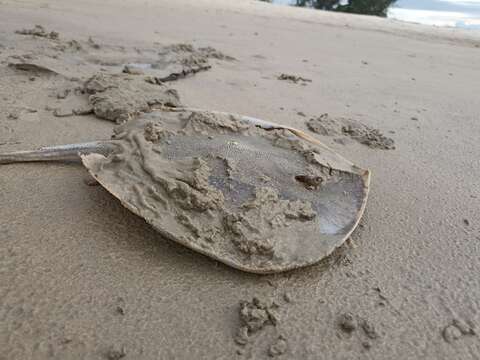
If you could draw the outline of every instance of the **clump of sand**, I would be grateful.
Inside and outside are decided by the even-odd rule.
[[[162,48],[159,52],[160,55],[169,56],[174,53],[175,55],[181,57],[176,61],[185,64],[206,64],[209,58],[215,58],[213,59],[232,61],[236,59],[231,56],[225,54],[221,52],[210,46],[197,48],[190,44],[182,43],[177,43],[162,47]]]
[[[282,80],[291,82],[297,84],[297,83],[301,83],[303,85],[308,82],[312,82],[312,80],[310,79],[295,75],[282,73],[277,78],[278,80]]]
[[[375,149],[390,150],[395,149],[395,145],[394,140],[384,135],[380,130],[370,127],[355,120],[346,118],[333,118],[326,113],[314,118],[309,119],[306,123],[309,130],[323,136],[335,136],[340,137],[338,142],[342,142],[341,137],[348,137],[362,144]]]
[[[237,334],[234,339],[237,344],[242,345],[246,345],[252,336],[263,329],[264,327],[269,325],[276,326],[279,320],[279,316],[277,312],[279,305],[271,300],[261,300],[257,297],[255,297],[250,301],[241,301],[240,304],[239,313],[241,325],[237,332]]]
[[[442,334],[443,337],[446,342],[451,343],[459,339],[464,336],[472,336],[477,334],[472,324],[470,324],[462,320],[458,319],[454,319],[451,324],[450,324],[443,329]]]
[[[17,30],[17,34],[28,35],[50,41],[39,41],[33,44],[26,38],[19,38],[15,47],[11,47],[5,54],[12,60],[8,62],[17,63],[21,66],[37,66],[68,77],[86,78],[100,71],[107,73],[115,73],[124,72],[133,75],[147,75],[153,79],[151,82],[156,84],[168,81],[174,81],[209,69],[213,66],[210,60],[231,61],[236,59],[212,47],[196,47],[190,44],[181,43],[147,47],[137,47],[131,48],[120,45],[110,44],[101,46],[90,37],[86,40],[80,39],[67,39],[61,38],[59,33],[54,31],[47,31],[42,25],[36,25],[32,28]],[[29,54],[24,54],[26,49]]]
[[[181,105],[177,91],[162,84],[150,84],[141,78],[124,74],[107,75],[99,73],[91,77],[85,84],[85,92],[89,95],[88,99],[96,116],[100,118],[120,123],[126,121],[141,112],[149,112],[153,106],[168,106],[175,107]]]
[[[59,38],[59,33],[55,31],[47,31],[43,26],[39,25],[35,25],[32,29],[26,29],[16,30],[15,33],[23,35],[29,35],[46,38],[55,40]]]
[[[378,339],[380,335],[375,326],[370,321],[350,312],[342,313],[338,318],[337,323],[340,329],[347,334],[351,334],[355,332],[360,329],[361,331],[360,336],[364,338],[362,341],[362,346],[368,350],[372,345],[370,341]]]
[[[283,354],[287,351],[288,347],[288,343],[286,338],[282,335],[279,335],[275,342],[270,346],[268,350],[268,354],[270,357],[274,357],[279,356]]]
[[[242,354],[247,346],[258,346],[260,336],[269,338],[270,345],[265,349],[268,356],[275,357],[282,355],[288,351],[288,340],[286,336],[279,331],[280,321],[280,304],[271,298],[261,298],[254,296],[251,301],[241,301],[239,308],[240,325],[234,338],[234,342],[241,347],[236,352]],[[267,326],[271,326],[275,335],[273,338],[264,330]]]

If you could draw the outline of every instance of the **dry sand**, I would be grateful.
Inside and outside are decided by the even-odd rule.
[[[80,1],[0,1],[0,151],[107,138],[114,124],[88,113],[89,102],[74,90],[99,63],[67,64],[50,57],[50,65],[64,75],[28,74],[7,66],[9,55],[43,55],[52,49],[45,45],[59,40],[64,53],[77,52],[90,43],[87,53],[102,54],[102,48],[121,47],[148,59],[159,47],[178,42],[214,48],[237,60],[208,58],[212,68],[168,84],[177,91],[183,104],[250,115],[307,130],[306,121],[327,112],[333,117],[353,119],[394,139],[395,150],[375,149],[354,141],[336,142],[334,137],[315,135],[342,155],[374,172],[366,214],[350,242],[322,264],[278,275],[259,276],[236,271],[160,237],[150,226],[121,206],[101,187],[86,186],[87,171],[78,164],[19,164],[0,167],[0,359],[259,359],[271,357],[294,359],[479,359],[480,285],[479,153],[480,33],[428,28],[380,19],[287,8],[249,1]],[[65,103],[71,107],[86,109],[84,115],[54,116],[51,106]],[[15,30],[32,29],[36,23],[45,26],[44,36],[15,34]],[[281,73],[312,80],[296,82],[278,80]],[[234,342],[244,327],[242,343]]]

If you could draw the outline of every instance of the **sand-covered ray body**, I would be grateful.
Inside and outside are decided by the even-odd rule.
[[[117,129],[116,140],[120,146],[109,156],[91,154],[82,157],[83,163],[97,180],[133,212],[142,217],[163,235],[195,250],[242,270],[263,273],[281,271],[314,263],[326,256],[342,243],[355,226],[363,209],[368,189],[368,174],[327,149],[309,142],[284,129],[266,130],[233,115],[194,111],[153,113]]]
[[[357,167],[322,144],[299,131],[257,119],[232,114],[194,110],[186,110],[153,112],[116,128],[114,139],[101,146],[93,142],[79,150],[84,164],[97,181],[134,213],[143,218],[165,237],[241,270],[258,273],[270,273],[283,271],[317,263],[345,241],[357,225],[365,207],[369,184],[369,172]]]

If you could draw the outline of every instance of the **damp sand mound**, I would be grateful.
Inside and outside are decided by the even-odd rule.
[[[147,75],[152,78],[151,83],[158,83],[177,80],[211,68],[213,62],[232,61],[236,59],[212,47],[196,47],[190,44],[179,43],[167,45],[155,43],[150,46],[141,46],[129,47],[118,44],[101,44],[90,37],[86,39],[68,39],[60,37],[56,31],[47,31],[42,25],[36,25],[32,28],[17,30],[16,34],[27,35],[16,39],[0,57],[1,62],[5,57],[9,63],[27,66],[35,66],[48,69],[67,78],[87,78],[100,71],[111,74],[124,72],[133,75]],[[31,41],[39,39],[45,41]]]
[[[149,48],[137,49],[127,49],[123,47],[111,47],[103,46],[101,50],[89,55],[87,61],[109,67],[113,70],[117,71],[123,66],[122,71],[134,75],[147,75],[159,82],[164,82],[173,81],[193,75],[199,72],[207,71],[212,68],[212,60],[223,61],[233,61],[235,59],[211,47],[204,47],[196,48],[191,44],[177,44],[157,46]]]
[[[35,25],[33,28],[29,29],[24,29],[16,30],[15,33],[17,34],[24,35],[28,35],[56,40],[59,38],[59,33],[55,31],[47,31],[43,26],[39,25]]]
[[[241,301],[239,311],[240,323],[241,323],[234,340],[239,345],[246,345],[257,332],[261,331],[264,327],[269,325],[274,326],[278,325],[279,319],[278,311],[279,305],[271,300],[261,300],[255,296],[251,301]]]
[[[9,64],[8,68],[13,70],[17,76],[28,76],[31,82],[37,80],[49,85],[47,90],[30,98],[36,100],[32,105],[52,112],[54,117],[64,117],[93,114],[98,118],[121,123],[157,108],[167,107],[177,107],[181,105],[180,99],[176,90],[162,83],[151,83],[149,77],[121,73],[113,74],[97,73],[84,82],[79,79],[68,79],[57,72],[56,67],[48,63],[17,62]]]
[[[226,55],[212,47],[205,47],[197,48],[190,44],[181,43],[164,46],[158,51],[159,60],[150,64],[143,66],[144,70],[151,74],[155,83],[173,81],[190,76],[199,72],[209,70],[212,66],[209,59],[228,61],[236,60],[233,57]],[[163,71],[164,75],[159,75],[154,72],[159,71]],[[133,67],[135,70],[135,65],[130,65],[129,72]]]
[[[246,348],[258,347],[259,344],[267,342],[269,344],[265,352],[269,357],[276,357],[281,355],[288,351],[288,340],[281,332],[280,322],[282,318],[280,315],[280,304],[271,298],[266,298],[262,299],[256,296],[250,301],[241,301],[239,308],[239,316],[240,324],[234,337],[234,341],[239,347],[237,354],[243,354]],[[272,339],[272,335],[266,336],[264,329],[268,326],[273,328],[276,335]],[[268,337],[270,339],[265,341]]]
[[[346,118],[335,118],[331,117],[327,114],[322,114],[321,116],[309,119],[306,123],[309,130],[323,136],[335,136],[340,137],[339,142],[341,142],[341,137],[348,137],[362,144],[375,149],[390,150],[395,149],[395,145],[394,140],[384,135],[377,129],[372,128],[355,120]]]
[[[176,107],[181,105],[178,92],[164,84],[211,69],[213,59],[215,63],[222,61],[234,61],[233,57],[227,55],[211,47],[195,47],[190,44],[153,45],[149,47],[128,47],[116,44],[101,44],[90,37],[86,40],[61,38],[56,32],[48,32],[43,26],[37,25],[31,29],[18,30],[17,34],[30,35],[34,37],[21,36],[15,39],[6,50],[0,53],[0,61],[8,64],[9,69],[16,71],[14,75],[28,76],[29,81],[41,80],[44,84],[45,94],[40,94],[42,101],[36,95],[30,105],[52,112],[52,116],[63,117],[93,114],[99,118],[119,123],[124,122],[141,114],[163,106]],[[58,97],[56,91],[66,93]]]
[[[88,97],[89,102],[95,115],[100,118],[120,123],[124,122],[138,115],[143,112],[149,112],[152,108],[164,106],[176,107],[180,105],[180,101],[177,91],[162,84],[152,84],[148,82],[143,78],[124,74],[109,75],[101,74],[96,74],[89,79],[85,84],[84,90]]]
[[[184,43],[178,43],[165,46],[160,49],[159,54],[166,56],[168,56],[172,54],[176,54],[177,58],[176,62],[187,64],[197,63],[206,63],[210,57],[211,58],[219,60],[233,61],[236,59],[233,57],[225,54],[221,52],[210,46],[197,48],[190,44]]]

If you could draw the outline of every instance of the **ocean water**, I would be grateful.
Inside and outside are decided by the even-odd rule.
[[[480,29],[480,0],[400,0],[388,9],[388,17],[400,20],[438,26],[461,27],[463,28]]]
[[[480,0],[397,0],[394,4],[389,7],[387,11],[387,17],[399,20],[435,26],[450,27],[458,27],[470,29],[480,29]],[[272,0],[273,4],[294,5],[297,0]],[[349,0],[341,0],[338,4],[346,4]]]

